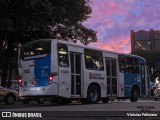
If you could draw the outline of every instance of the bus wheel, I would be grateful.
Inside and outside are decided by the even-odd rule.
[[[133,88],[131,92],[131,94],[130,101],[133,102],[137,102],[138,98],[138,90],[135,88]]]
[[[43,104],[45,102],[45,98],[43,97],[39,97],[37,100],[38,105],[39,104]]]
[[[28,99],[23,99],[22,102],[23,104],[27,104],[31,101]]]
[[[103,98],[101,99],[103,103],[108,103],[109,101],[109,99],[107,98]]]
[[[100,97],[100,92],[97,86],[96,85],[92,85],[88,88],[87,97],[89,103],[93,103],[94,104],[98,102]]]

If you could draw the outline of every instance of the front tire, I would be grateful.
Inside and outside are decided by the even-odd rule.
[[[100,91],[96,85],[92,85],[88,88],[87,97],[88,103],[94,104],[98,102],[100,97]]]
[[[131,92],[131,94],[130,101],[133,102],[137,102],[138,98],[138,89],[134,88],[133,88]]]

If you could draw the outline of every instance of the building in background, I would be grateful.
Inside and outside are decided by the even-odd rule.
[[[149,29],[151,30],[149,31],[141,30],[137,31],[131,30],[131,52],[133,52],[137,50],[141,50],[152,51],[152,52],[156,51],[160,51],[160,30]]]
[[[146,59],[146,60],[148,64],[148,68],[150,75],[150,81],[151,83],[155,83],[157,77],[160,77],[160,30],[158,30],[150,29],[149,31],[141,30],[137,31],[131,30],[131,53],[134,54],[141,56]]]

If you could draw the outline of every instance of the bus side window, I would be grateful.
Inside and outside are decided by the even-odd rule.
[[[137,58],[127,57],[126,58],[126,63],[128,67],[127,68],[127,72],[134,73],[139,73],[138,61]]]
[[[21,49],[20,58],[24,60],[30,60],[35,58],[32,56],[36,56],[36,58],[45,57],[40,55],[49,55],[51,52],[51,47],[50,42],[47,41],[43,42],[45,41],[41,42],[37,42],[30,44],[27,45]]]
[[[118,56],[119,64],[119,68],[120,72],[126,72],[126,67],[127,69],[126,62],[126,57],[121,55]]]
[[[59,66],[62,67],[69,67],[68,53],[68,50],[67,45],[62,44],[58,44],[58,54]]]
[[[124,65],[120,65],[120,71],[122,72],[126,72],[126,66]]]
[[[88,49],[84,49],[85,57],[85,61],[86,69],[93,70],[103,71],[104,70],[103,57],[102,52],[94,50]]]
[[[120,72],[124,72],[135,73],[139,73],[138,59],[133,57],[123,56],[124,55],[120,55],[118,56],[119,60],[119,66]]]

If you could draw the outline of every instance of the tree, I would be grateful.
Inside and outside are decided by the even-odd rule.
[[[74,41],[74,42],[78,40],[87,45],[88,43],[97,41],[96,32],[83,26],[82,22],[88,19],[91,12],[91,7],[89,6],[90,0],[0,0],[0,49],[0,53],[2,57],[3,55],[3,60],[2,69],[1,73],[2,77],[2,81],[1,85],[4,86],[6,85],[7,75],[8,71],[12,72],[12,66],[13,59],[12,61],[13,56],[17,56],[17,50],[20,45],[34,40],[40,38],[60,38],[64,39],[68,41]]]
[[[55,8],[52,15],[56,17],[54,19],[56,24],[53,25],[53,27],[51,27],[51,35],[55,37],[61,39],[65,38],[67,41],[71,41],[75,42],[77,40],[81,41],[82,43],[87,45],[88,43],[92,42],[96,42],[97,38],[96,37],[96,33],[91,29],[89,29],[82,25],[82,23],[90,17],[89,15],[91,12],[91,8],[89,5],[89,0],[55,0],[55,2],[53,4],[54,8]]]

